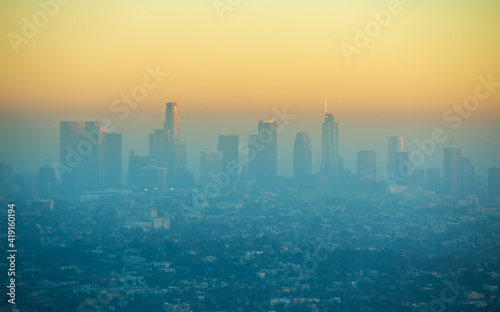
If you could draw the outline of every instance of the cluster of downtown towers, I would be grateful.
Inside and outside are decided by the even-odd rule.
[[[390,137],[388,143],[387,171],[383,182],[376,181],[376,153],[372,151],[358,151],[357,156],[357,169],[355,175],[343,167],[343,160],[339,155],[338,123],[325,107],[325,118],[322,124],[321,160],[320,171],[313,175],[311,171],[311,141],[307,133],[297,133],[294,143],[293,168],[293,178],[280,177],[277,173],[277,141],[279,132],[276,120],[261,120],[258,124],[258,134],[249,136],[248,143],[239,141],[239,135],[219,135],[217,150],[201,152],[201,174],[198,189],[204,193],[226,191],[252,192],[262,189],[271,189],[287,187],[296,187],[300,189],[331,189],[364,187],[368,191],[395,184],[404,187],[420,187],[460,198],[474,193],[477,189],[477,177],[470,159],[461,156],[459,148],[444,148],[443,178],[438,169],[412,170],[408,152],[404,151],[403,137]],[[195,186],[193,175],[186,167],[186,145],[180,139],[177,115],[178,103],[171,102],[166,104],[166,116],[163,129],[156,129],[149,136],[149,156],[139,156],[130,153],[127,179],[122,179],[122,135],[117,133],[107,133],[101,122],[60,122],[60,163],[53,167],[45,166],[40,169],[40,181],[45,193],[51,193],[50,184],[60,184],[58,192],[67,195],[121,188],[125,182],[132,189],[145,192],[164,191],[170,188],[191,188]],[[499,192],[500,168],[489,168],[489,192]]]

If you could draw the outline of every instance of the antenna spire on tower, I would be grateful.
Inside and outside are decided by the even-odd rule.
[[[327,105],[327,98],[325,95],[325,116],[328,112]]]

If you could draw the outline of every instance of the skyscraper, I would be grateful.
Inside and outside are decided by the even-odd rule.
[[[412,169],[410,165],[409,158],[409,154],[410,153],[402,151],[404,152],[397,152],[396,155],[396,179],[397,183],[395,184],[404,185],[408,185],[409,180],[412,174]]]
[[[255,179],[260,187],[271,187],[275,186],[277,175],[277,121],[273,120],[260,120],[258,126],[258,135],[250,135],[249,150],[252,149],[256,154],[254,160],[249,162],[249,175]]]
[[[298,187],[302,189],[306,188],[310,188],[311,184],[311,168],[312,164],[311,155],[311,141],[307,133],[297,133],[294,142],[293,170],[293,176],[295,183]]]
[[[150,157],[142,156],[134,156],[132,152],[129,158],[128,184],[130,186],[139,186],[141,183],[139,177],[139,170],[140,168],[144,168],[151,167],[153,163]]]
[[[41,198],[49,198],[53,193],[53,188],[56,182],[56,176],[54,168],[50,166],[45,165],[39,168],[39,172],[38,195]]]
[[[103,166],[101,170],[102,174],[103,188],[120,188],[122,184],[122,135],[115,133],[106,133],[104,141],[104,153]]]
[[[449,148],[444,148],[444,180],[445,194],[453,196],[457,198],[461,198],[461,176],[460,172],[461,162],[461,148],[456,148],[451,147]]]
[[[422,169],[418,170],[414,170],[411,176],[411,181],[410,185],[411,185],[414,187],[416,187],[424,189],[426,184],[426,174],[425,176],[426,171]]]
[[[357,173],[358,177],[363,179],[368,178],[376,178],[376,153],[371,150],[369,151],[365,150],[357,152]]]
[[[98,190],[102,187],[101,170],[104,164],[104,142],[107,129],[101,126],[100,122],[63,122],[60,123],[60,162],[72,168],[72,172],[65,172],[63,177],[62,190],[63,194],[77,194],[82,191],[93,191]]]
[[[179,126],[177,117],[178,111],[177,103],[173,102],[168,102],[166,106],[165,120],[163,129],[155,129],[153,133],[149,135],[149,157],[152,159],[155,166],[167,168],[168,182],[169,186],[176,186],[180,184],[184,184],[185,176],[190,174],[186,170],[186,150],[185,143],[180,140]]]
[[[238,135],[219,135],[217,149],[218,151],[222,152],[223,158],[223,166],[224,170],[227,170],[229,164],[232,169],[234,164],[238,165],[239,159],[239,149],[238,151],[239,143],[239,139]],[[238,175],[230,175],[230,182],[224,187],[232,190],[233,181],[238,180]]]
[[[326,180],[330,187],[337,187],[339,180],[338,182],[340,167],[340,163],[338,149],[339,151],[338,130],[338,123],[335,122],[333,114],[328,113],[326,98],[325,100],[325,120],[322,124],[322,152],[320,168],[320,175],[328,177]]]
[[[179,141],[180,138],[179,133],[179,127],[177,117],[177,103],[175,102],[168,102],[170,103],[166,103],[166,110],[164,128],[165,138],[168,140]]]
[[[166,168],[161,168],[154,166],[147,167],[143,167],[139,168],[137,173],[138,175],[138,185],[140,189],[146,192],[151,192],[155,191],[162,192],[166,190],[167,172]]]

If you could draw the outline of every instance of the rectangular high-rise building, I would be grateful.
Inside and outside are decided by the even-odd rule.
[[[168,102],[170,103],[166,103],[166,111],[164,127],[165,139],[170,140],[179,141],[180,138],[178,121],[177,116],[177,103],[175,102]]]
[[[73,170],[70,172],[65,171],[63,175],[59,178],[63,180],[61,185],[63,194],[77,194],[82,191],[94,191],[102,188],[101,169],[104,163],[104,142],[107,129],[101,126],[100,122],[60,122],[60,163]]]
[[[389,137],[388,142],[388,153],[387,170],[387,174],[395,175],[398,176],[398,166],[397,153],[400,152],[404,152],[404,141],[403,137],[399,136],[392,136],[394,137]]]
[[[104,141],[104,161],[102,164],[101,172],[102,172],[102,184],[104,188],[120,188],[122,184],[122,135],[115,133],[106,133]]]
[[[358,177],[363,179],[368,178],[376,178],[376,154],[373,150],[368,151],[359,151],[357,154],[357,173]]]
[[[444,174],[444,180],[445,194],[453,196],[457,198],[461,198],[461,167],[461,148],[455,148],[451,147],[449,148],[444,148],[444,164],[443,168]]]
[[[335,122],[333,114],[327,113],[325,108],[325,120],[322,124],[322,149],[320,169],[320,176],[327,176],[328,183],[330,187],[334,187],[338,186],[339,180],[340,163],[339,156],[338,126],[338,122]]]
[[[129,158],[128,184],[130,186],[138,186],[141,184],[139,178],[139,170],[140,168],[144,168],[151,167],[153,163],[150,157],[142,156],[138,156],[130,155]]]
[[[38,194],[39,198],[46,198],[44,199],[50,198],[51,195],[53,195],[53,189],[56,182],[56,176],[54,168],[50,166],[45,165],[39,168]]]
[[[170,102],[166,104],[165,120],[163,129],[156,129],[153,133],[149,135],[149,157],[151,157],[155,166],[167,168],[168,181],[169,187],[172,187],[186,184],[186,178],[190,173],[186,171],[186,148],[185,143],[180,140],[180,136],[178,118],[178,106],[176,102]]]
[[[232,171],[235,166],[239,166],[239,135],[219,135],[217,149],[218,151],[222,152],[223,158],[223,169],[227,171],[230,167],[231,174],[228,173],[230,180],[224,188],[232,189],[233,181],[238,181],[238,175],[233,175]]]
[[[294,181],[296,186],[302,189],[310,188],[311,182],[311,169],[312,165],[311,150],[311,141],[307,133],[297,133],[294,142],[293,170],[293,175]]]
[[[277,122],[274,120],[260,120],[258,127],[258,135],[250,135],[249,149],[255,152],[255,156],[253,160],[251,159],[252,155],[249,155],[249,176],[254,178],[257,182],[259,187],[274,187],[276,182],[277,174]]]
[[[408,185],[409,179],[411,177],[412,173],[412,169],[410,165],[409,158],[409,153],[407,152],[396,152],[396,172],[395,176],[396,184],[401,185]]]

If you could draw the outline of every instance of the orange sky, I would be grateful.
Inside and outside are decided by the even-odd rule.
[[[7,116],[24,116],[14,122],[14,127],[44,115],[57,120],[94,120],[104,116],[117,117],[110,107],[112,102],[142,83],[147,67],[159,67],[170,75],[151,92],[122,124],[131,125],[135,118],[153,119],[163,115],[165,102],[178,101],[183,118],[201,119],[209,117],[218,122],[228,118],[251,118],[251,124],[268,117],[273,108],[287,106],[289,110],[320,123],[324,96],[328,96],[331,111],[347,124],[376,118],[386,121],[403,120],[407,122],[443,125],[442,113],[474,92],[480,75],[500,81],[500,2],[496,0],[439,0],[400,1],[401,13],[391,15],[391,19],[349,63],[339,47],[343,43],[353,45],[357,28],[364,30],[374,19],[370,12],[387,10],[391,0],[328,1],[268,0],[243,0],[220,18],[212,3],[228,0],[154,0],[141,2],[129,0],[97,0],[75,1],[58,5],[58,11],[37,29],[37,34],[17,46],[12,44],[12,34],[23,36],[24,18],[31,21],[43,11],[38,1],[0,2],[0,33],[4,35],[0,41],[0,123],[5,125]],[[500,88],[474,112],[475,123],[483,120],[493,127],[487,134],[493,138],[500,128],[496,126],[500,118]],[[53,0],[42,0],[43,3],[58,3]]]
[[[23,17],[30,19],[42,9],[36,0],[14,4],[1,2],[1,10],[9,13],[1,19],[0,26],[5,39],[0,42],[2,69],[0,76],[1,109],[32,109],[46,112],[58,110],[62,106],[69,106],[73,109],[100,110],[123,92],[128,92],[142,80],[145,67],[159,65],[171,76],[147,97],[149,111],[156,110],[156,105],[172,98],[206,113],[243,112],[250,110],[248,103],[253,103],[251,109],[272,107],[276,103],[289,103],[293,106],[314,105],[318,98],[328,95],[343,114],[370,111],[429,113],[442,110],[474,89],[477,76],[492,74],[500,80],[500,35],[500,3],[496,1],[401,1],[402,12],[392,16],[392,21],[373,38],[368,46],[353,56],[349,65],[339,47],[342,42],[353,45],[356,26],[362,30],[373,18],[369,12],[387,9],[389,1],[358,1],[355,6],[348,1],[317,1],[313,4],[302,1],[244,1],[232,11],[227,11],[221,21],[211,1],[150,1],[144,3],[133,1],[71,1],[60,8],[27,44],[20,44],[17,55],[7,37],[8,33],[22,34]],[[500,107],[493,104],[491,112],[498,114]],[[500,91],[494,97],[500,99]]]

